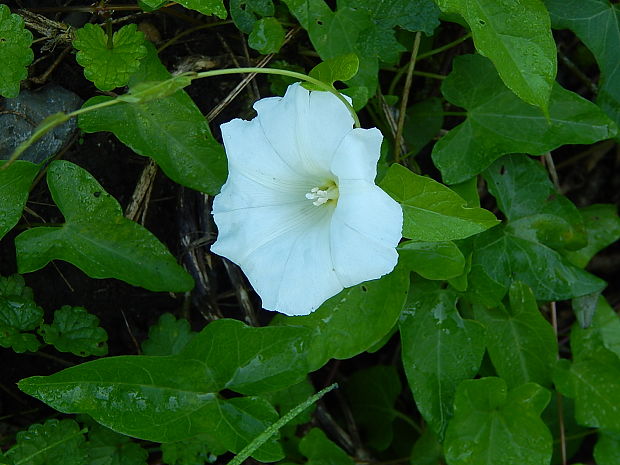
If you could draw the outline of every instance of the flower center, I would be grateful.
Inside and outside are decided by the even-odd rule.
[[[339,196],[339,191],[337,185],[332,181],[328,181],[326,184],[320,187],[315,187],[310,190],[305,196],[308,200],[312,200],[313,206],[320,206],[325,204],[331,201],[337,201]]]

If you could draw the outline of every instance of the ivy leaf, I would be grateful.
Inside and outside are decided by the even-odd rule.
[[[550,395],[548,391],[533,383],[524,384],[508,392],[504,379],[491,377],[479,379],[463,381],[457,389],[454,408],[455,414],[447,429],[444,447],[447,463],[454,465],[477,465],[481,464],[512,465],[537,465],[550,463],[552,452],[552,438],[550,432],[540,418],[541,413],[549,401]]]
[[[501,305],[493,309],[488,309],[481,306],[474,306],[476,319],[486,326],[486,345],[491,359],[498,375],[504,379],[509,387],[515,387],[528,382],[534,382],[547,387],[551,386],[551,373],[555,364],[558,350],[556,337],[553,328],[540,312],[534,295],[528,287],[521,283],[513,283],[509,290],[510,305],[505,307]]]
[[[617,65],[620,61],[620,6],[612,3],[607,0],[544,0],[550,14],[553,28],[561,29],[570,28],[594,55],[600,69],[599,88],[597,102],[618,125],[620,125],[620,66]]]
[[[447,241],[465,238],[483,231],[499,223],[492,213],[481,208],[472,208],[466,207],[466,201],[447,187],[427,177],[417,175],[401,165],[393,164],[379,185],[393,198],[401,204],[404,213],[403,236],[418,241]]]
[[[616,135],[617,127],[596,105],[556,84],[553,86],[549,108],[550,115],[548,120],[536,109],[520,100],[502,83],[490,62],[480,55],[463,55],[455,59],[452,72],[442,83],[442,93],[450,102],[467,110],[467,119],[449,132],[435,144],[432,154],[435,165],[440,169],[444,181],[449,184],[462,182],[484,170],[496,159],[507,153],[526,153],[534,155],[541,155],[562,145],[569,144],[590,144]]]
[[[8,6],[0,3],[0,62],[3,64],[0,68],[0,95],[10,99],[18,96],[20,88],[20,82],[28,77],[27,67],[32,63],[34,56],[31,46],[33,38],[31,32],[25,28],[23,18],[16,14],[12,14]]]
[[[359,67],[359,59],[356,54],[351,53],[345,55],[328,59],[317,65],[310,71],[309,76],[333,86],[336,81],[346,81],[352,78],[357,74]],[[322,90],[310,83],[304,83],[303,86],[311,90]]]
[[[227,165],[223,148],[213,137],[205,118],[185,91],[179,91],[167,97],[140,104],[127,104],[123,103],[82,114],[78,119],[78,126],[86,132],[110,131],[137,154],[151,157],[172,180],[188,187],[215,195],[226,180]],[[147,46],[148,54],[142,62],[140,69],[129,82],[130,91],[143,82],[162,81],[169,79],[170,75],[157,56],[155,48],[149,42]],[[90,99],[84,104],[85,107],[108,101],[113,97],[98,96]]]
[[[21,353],[27,351],[36,352],[41,344],[34,334],[26,333],[35,329],[43,322],[43,311],[33,300],[32,290],[26,286],[23,279],[19,274],[8,277],[0,277],[0,347],[10,347],[16,352]]]
[[[556,46],[552,35],[549,14],[540,0],[466,0],[436,0],[442,11],[461,14],[470,27],[476,48],[482,55],[487,57],[493,62],[504,84],[525,102],[539,107],[547,113],[557,69]]]
[[[585,268],[591,258],[604,248],[620,239],[620,219],[617,213],[616,206],[611,204],[596,204],[579,209],[580,213],[587,231],[588,242],[584,247],[574,251],[568,251],[564,254],[570,262],[579,267]]]
[[[299,445],[299,450],[304,456],[308,458],[307,465],[354,465],[354,461],[339,447],[327,438],[324,432],[318,428],[313,428],[304,436]]]
[[[248,38],[248,45],[260,53],[265,55],[278,52],[283,44],[285,37],[285,30],[277,19],[272,17],[265,18],[262,18],[254,22],[252,30]]]
[[[68,419],[61,420],[51,419],[42,424],[32,424],[27,431],[17,432],[16,445],[7,451],[6,457],[13,461],[14,465],[87,465],[86,458],[83,447],[84,443],[83,432],[75,421]]]
[[[395,325],[405,302],[409,285],[409,274],[398,267],[392,273],[379,279],[348,288],[328,300],[314,312],[306,316],[290,316],[278,315],[273,319],[271,324],[289,327],[307,327],[313,332],[309,340],[308,358],[311,371],[318,369],[332,358],[341,359],[348,359],[371,348],[380,341]],[[351,327],[355,327],[355,331],[351,332]]]
[[[117,433],[100,425],[95,423],[89,425],[88,440],[84,447],[88,456],[88,465],[147,465],[148,452],[135,442],[131,441],[129,437]]]
[[[176,261],[164,245],[142,226],[125,218],[119,205],[88,172],[68,161],[55,161],[49,167],[47,178],[52,197],[65,217],[66,223],[60,227],[37,227],[21,233],[16,239],[18,268],[23,273],[38,270],[55,258],[71,262],[92,278],[106,278],[113,277],[150,290],[180,292],[190,290],[193,285],[192,278]]]
[[[163,457],[163,462],[168,465],[204,465],[213,461],[213,457],[210,452],[207,442],[208,438],[203,435],[199,435],[194,438],[184,441],[166,443],[161,445]]]
[[[603,348],[615,354],[620,359],[620,319],[616,313],[604,298],[601,296],[598,300],[591,324],[588,328],[584,328],[578,325],[574,325],[571,332],[570,338],[574,361],[586,361],[594,357],[599,349]]]
[[[111,44],[106,33],[101,26],[93,24],[86,24],[83,28],[76,30],[73,45],[79,51],[76,56],[77,62],[84,67],[84,76],[95,84],[98,89],[108,91],[126,85],[131,75],[137,71],[141,61],[147,54],[145,44],[144,34],[137,30],[137,24],[129,24],[114,33]]]
[[[309,330],[298,327],[281,327],[253,328],[235,320],[221,319],[211,323],[188,344],[180,354],[168,356],[127,356],[103,358],[67,369],[50,376],[26,378],[19,383],[20,389],[64,413],[87,413],[98,422],[118,432],[139,438],[159,442],[183,441],[198,435],[206,435],[209,449],[238,452],[278,419],[277,413],[267,401],[258,397],[234,397],[226,400],[218,393],[226,388],[242,394],[276,391],[301,381],[309,370],[306,358]],[[284,455],[274,438],[257,450],[253,455],[259,461],[278,461]]]
[[[60,352],[70,352],[81,357],[85,357],[90,355],[103,356],[107,354],[107,342],[108,336],[105,330],[99,326],[99,319],[94,315],[88,313],[86,309],[79,307],[64,306],[54,312],[54,317],[52,325],[42,324],[39,331],[46,343],[52,345]]]
[[[230,13],[233,20],[238,29],[247,34],[251,33],[255,22],[257,21],[257,16],[265,17],[274,16],[275,10],[273,0],[230,0]]]
[[[30,187],[39,170],[38,166],[27,161],[17,160],[6,169],[0,169],[0,196],[3,200],[0,203],[0,239],[17,224],[21,216],[29,195]]]
[[[344,389],[345,395],[356,423],[365,435],[365,443],[377,450],[384,450],[391,444],[393,437],[392,424],[396,416],[395,403],[402,389],[397,370],[392,366],[376,365],[356,372],[348,379]]]
[[[431,280],[447,280],[462,275],[465,267],[465,258],[457,246],[452,241],[438,242],[425,242],[407,241],[402,243],[398,246],[399,262],[403,266],[425,278]]]
[[[144,355],[175,355],[181,352],[196,334],[191,329],[189,322],[185,319],[176,319],[171,313],[165,313],[160,316],[157,324],[150,327],[148,338],[141,345]]]
[[[404,311],[401,316],[400,326],[403,366],[418,409],[436,434],[442,438],[453,413],[453,404],[456,388],[461,381],[471,378],[478,372],[484,352],[484,327],[478,322],[462,318],[456,308],[457,295],[453,292],[420,283],[414,283]]]

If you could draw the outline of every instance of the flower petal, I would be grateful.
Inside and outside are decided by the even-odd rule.
[[[277,153],[291,166],[301,167],[308,174],[325,178],[329,176],[329,167],[338,147],[343,139],[352,129],[354,122],[345,105],[333,94],[326,92],[310,92],[298,84],[292,84],[288,89],[284,97],[263,99],[254,104],[261,125],[267,138]]]
[[[368,280],[376,279],[392,271],[399,259],[395,248],[401,239],[403,216],[401,207],[382,190],[371,182],[360,180],[341,180],[339,187],[340,197],[332,219],[330,240],[334,267],[343,286],[349,287]]]
[[[374,184],[374,180],[376,176],[376,168],[380,155],[381,145],[383,137],[380,131],[376,128],[368,129],[355,128],[346,135],[342,140],[331,163],[331,170],[333,174],[337,176],[340,182],[347,179],[362,179]]]

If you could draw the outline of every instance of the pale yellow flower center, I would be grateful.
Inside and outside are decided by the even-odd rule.
[[[338,187],[335,182],[330,180],[320,187],[315,187],[310,190],[305,196],[308,200],[312,200],[313,206],[319,206],[324,205],[331,201],[337,202],[339,196],[339,192]]]

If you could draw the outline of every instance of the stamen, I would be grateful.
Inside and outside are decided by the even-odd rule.
[[[313,205],[318,206],[326,204],[329,200],[338,200],[339,194],[338,188],[333,181],[322,187],[321,188],[317,187],[312,188],[305,196],[309,200],[313,200]]]

